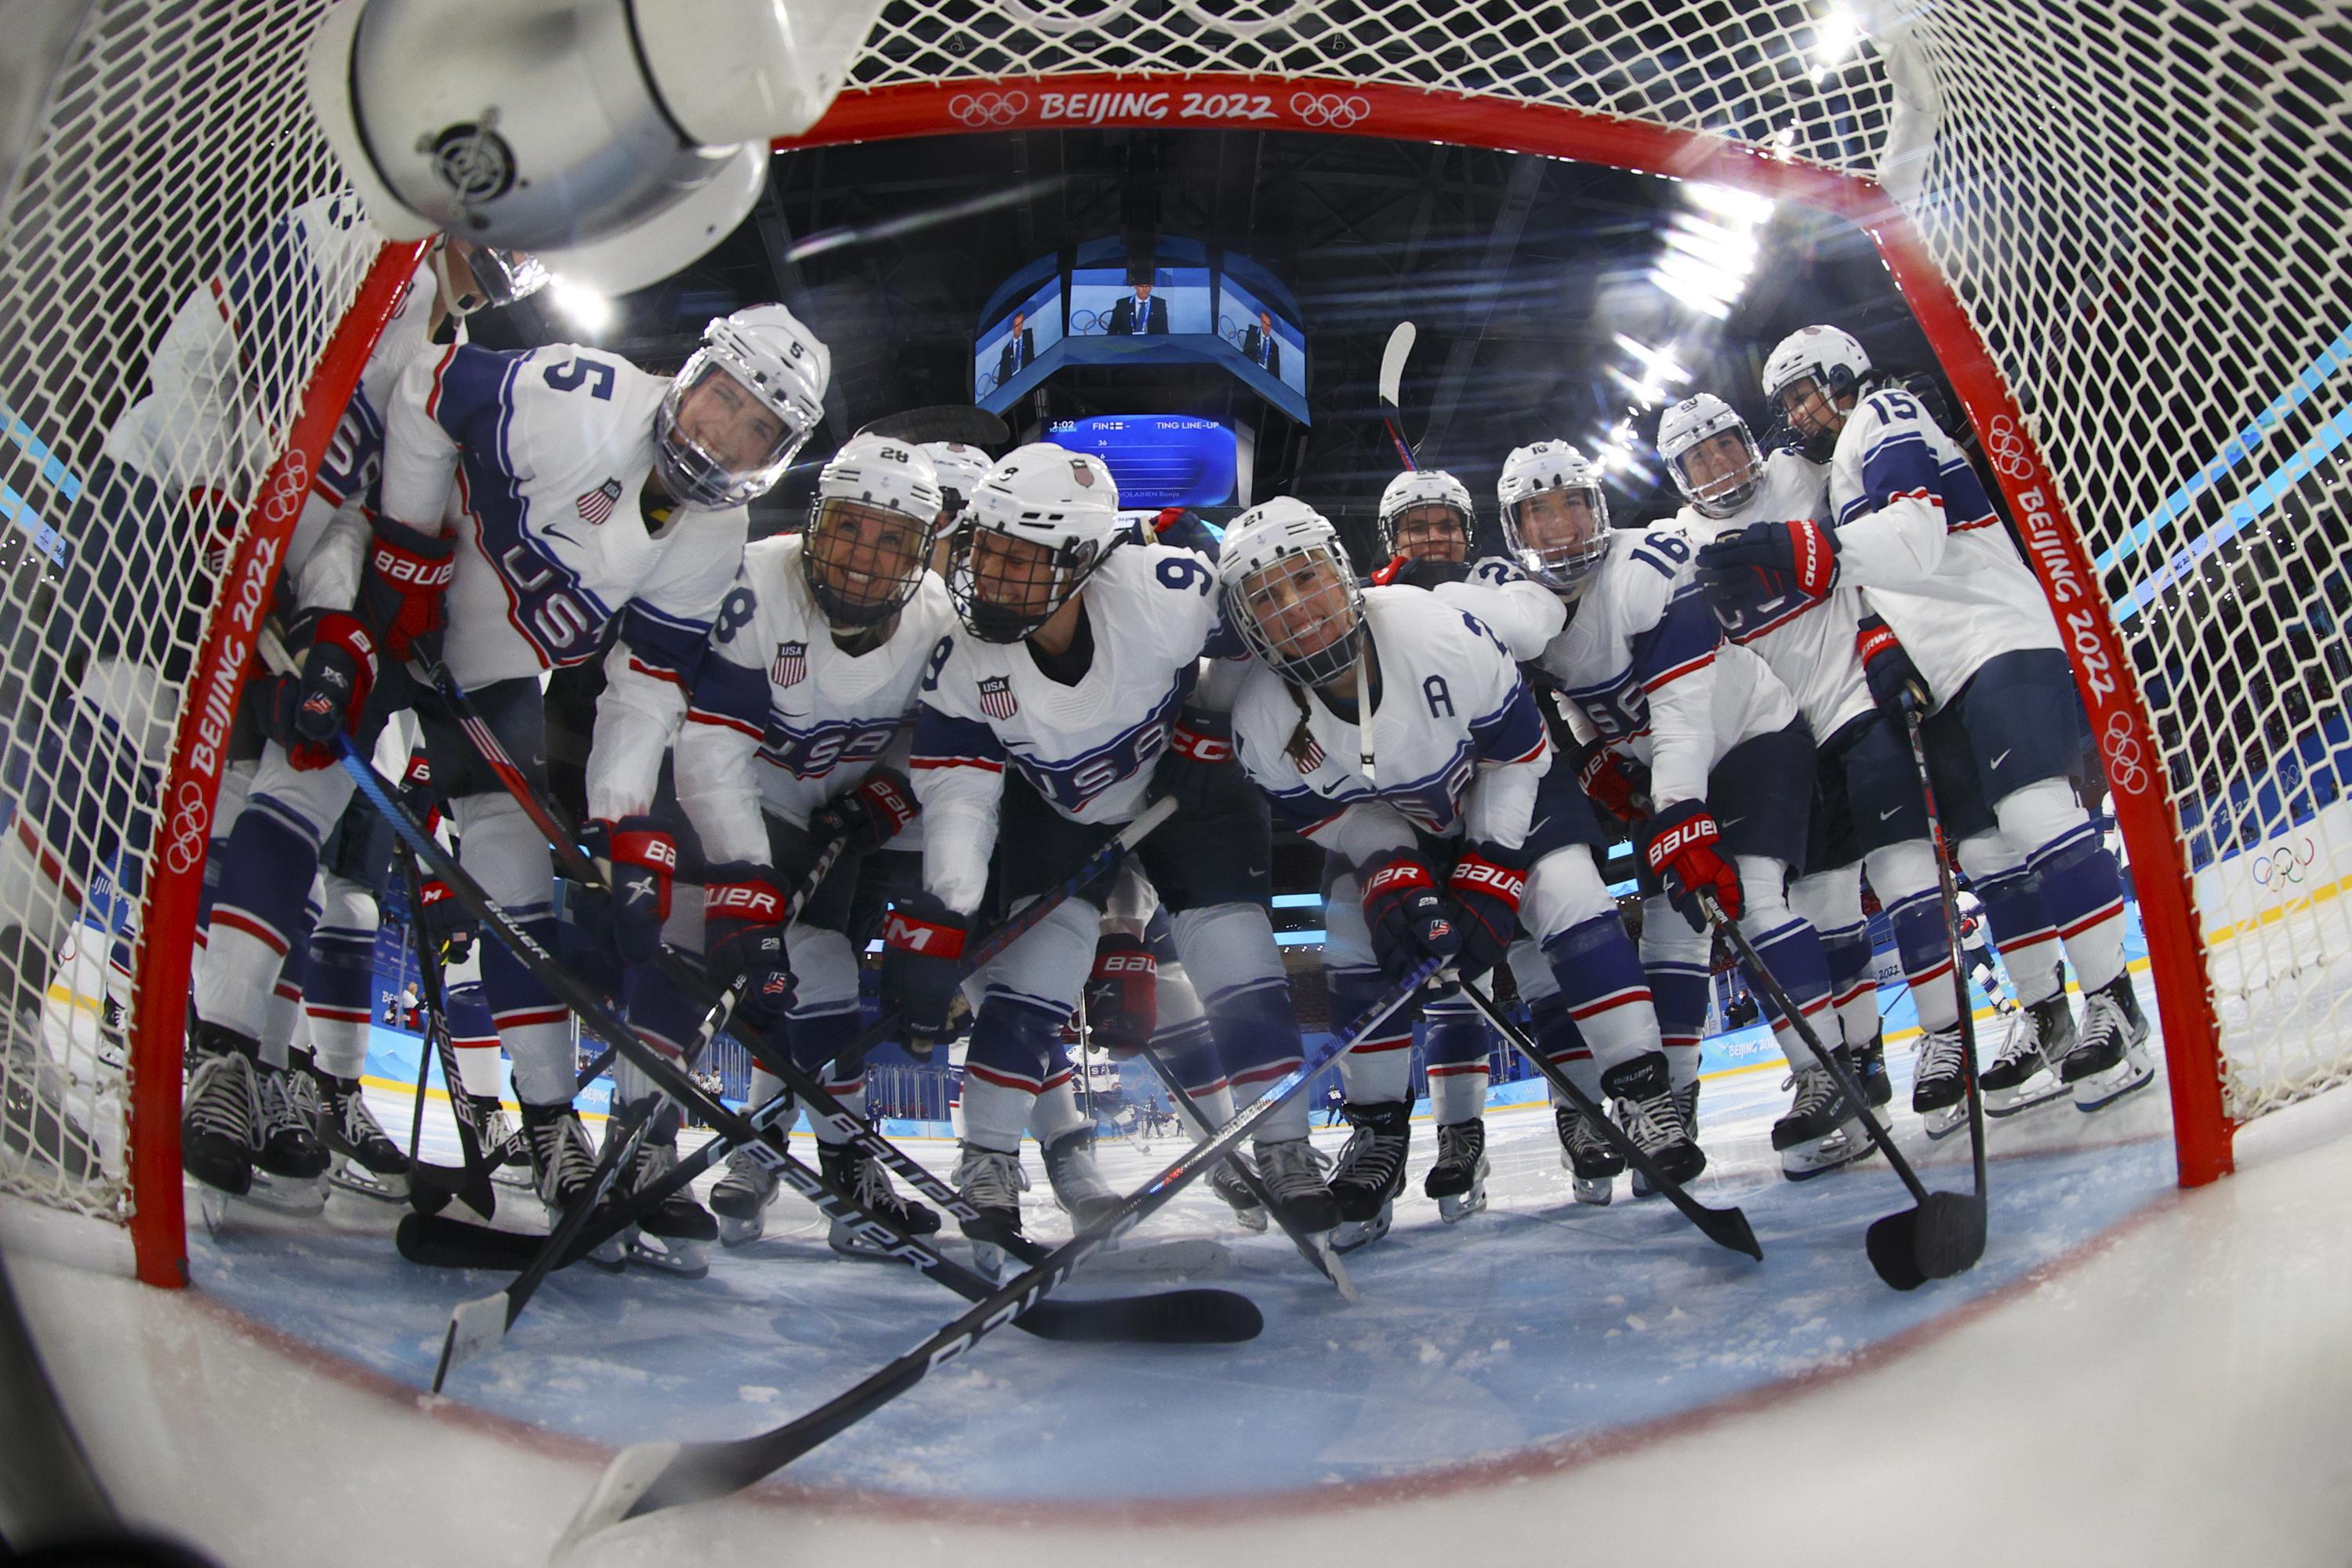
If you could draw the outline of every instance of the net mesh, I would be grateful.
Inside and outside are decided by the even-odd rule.
[[[2352,591],[2340,560],[2352,369],[2352,267],[2338,231],[2352,197],[2345,121],[2352,42],[2334,12],[2299,4],[2003,3],[1872,10],[1662,0],[1534,5],[1516,0],[891,0],[850,75],[852,91],[1024,79],[1066,73],[1218,73],[1377,83],[1647,121],[1884,181],[1902,202],[2008,381],[2100,570],[2156,715],[2160,756],[2108,759],[2163,777],[2175,794],[2222,1027],[2228,1110],[2242,1119],[2352,1077],[2343,1015],[2352,944],[2352,825],[2340,794],[2352,751],[2336,688],[2352,676],[2344,629]],[[12,1021],[0,1069],[0,1184],[78,1208],[122,1213],[121,1111],[128,1068],[105,1000],[178,1010],[185,998],[129,996],[121,971],[172,718],[215,577],[202,546],[248,502],[370,247],[284,221],[337,183],[300,103],[300,53],[321,8],[310,1],[117,0],[97,6],[53,88],[0,236],[0,499],[7,572],[0,687],[9,837],[0,869],[0,963],[39,1016]],[[135,415],[141,468],[106,459],[110,434]]]
[[[124,1022],[146,1006],[183,1010],[186,997],[132,994],[132,951],[175,716],[226,545],[285,436],[314,363],[377,247],[362,225],[318,202],[340,184],[331,157],[300,105],[302,52],[322,6],[307,0],[218,5],[119,0],[93,7],[56,78],[6,205],[0,244],[0,510],[5,516],[0,632],[0,979],[8,988],[5,1049],[0,1056],[0,1186],[64,1206],[127,1218],[125,1112],[132,1072]]]

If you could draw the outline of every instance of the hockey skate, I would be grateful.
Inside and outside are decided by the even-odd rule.
[[[978,1213],[975,1220],[960,1220],[960,1226],[971,1243],[975,1268],[988,1278],[999,1278],[1005,1265],[1004,1241],[1023,1235],[1019,1194],[1029,1189],[1029,1181],[1018,1152],[990,1150],[967,1142],[961,1145],[959,1161],[951,1178],[962,1200]]]
[[[250,1190],[260,1108],[254,1058],[240,1036],[198,1025],[189,1044],[191,1074],[184,1094],[181,1139],[184,1171],[209,1191],[241,1196]]]
[[[1067,1132],[1042,1149],[1049,1186],[1057,1205],[1071,1216],[1075,1229],[1085,1230],[1108,1217],[1119,1205],[1121,1196],[1102,1179],[1094,1161],[1095,1134],[1089,1127]]]
[[[708,1247],[718,1236],[717,1223],[693,1194],[690,1184],[673,1193],[639,1217],[620,1237],[626,1262],[691,1279],[700,1279],[709,1273]],[[645,1135],[614,1181],[614,1201],[622,1202],[657,1184],[677,1167],[677,1110],[674,1102],[665,1102],[655,1113]]]
[[[1486,1178],[1491,1172],[1485,1150],[1485,1126],[1482,1119],[1438,1127],[1439,1155],[1424,1179],[1424,1194],[1438,1202],[1441,1220],[1451,1225],[1482,1211],[1487,1206]]]
[[[67,1103],[65,1073],[48,1058],[43,1042],[41,1016],[37,1008],[25,1008],[0,1021],[0,1169],[39,1169],[74,1182],[87,1181],[100,1169],[98,1143]]]
[[[1617,1101],[1621,1122],[1628,1137],[1667,1179],[1685,1184],[1704,1171],[1706,1158],[1683,1121],[1680,1105],[1671,1087],[1669,1068],[1663,1052],[1652,1052],[1618,1064],[1602,1074],[1603,1089]]]
[[[819,1157],[824,1174],[863,1207],[912,1236],[929,1236],[940,1230],[940,1218],[937,1212],[921,1204],[901,1199],[878,1159],[853,1144],[819,1144]],[[831,1222],[827,1243],[835,1253],[856,1259],[888,1261],[893,1254],[859,1243],[856,1226],[838,1219]],[[769,1191],[774,1191],[775,1178],[768,1177]]]
[[[1856,1082],[1863,1091],[1866,1105],[1874,1110],[1891,1103],[1892,1094],[1891,1076],[1885,1066],[1883,1038],[1874,1035],[1865,1046],[1848,1047],[1848,1058],[1852,1063]]]
[[[1275,1141],[1260,1140],[1255,1146],[1260,1175],[1287,1227],[1311,1237],[1331,1232],[1340,1223],[1338,1205],[1325,1179],[1322,1159],[1307,1138]]]
[[[1783,1178],[1800,1182],[1851,1163],[1868,1152],[1871,1146],[1829,1067],[1817,1063],[1794,1074],[1795,1095],[1790,1110],[1773,1125],[1771,1145],[1780,1153]]]
[[[2074,1092],[2076,1109],[2086,1113],[2098,1110],[2152,1081],[2155,1070],[2147,1045],[2151,1027],[2138,1004],[2128,971],[2101,989],[2087,994],[2078,1045],[2063,1059],[2060,1075]]]
[[[724,1173],[713,1187],[709,1205],[716,1217],[719,1240],[722,1247],[732,1249],[760,1239],[764,1233],[764,1212],[778,1192],[779,1180],[747,1150],[738,1149],[727,1155]]]
[[[214,1193],[239,1197],[249,1204],[277,1213],[306,1217],[323,1213],[329,1190],[328,1174],[333,1158],[316,1131],[325,1112],[307,1073],[293,1068],[277,1068],[251,1058],[256,1107],[247,1187],[233,1194],[229,1188],[208,1189],[202,1196],[212,1202]],[[207,1223],[216,1223],[219,1215],[208,1211]],[[234,1049],[243,1055],[243,1041]]]
[[[1349,1142],[1341,1149],[1328,1184],[1339,1220],[1331,1237],[1333,1251],[1352,1252],[1383,1237],[1391,1226],[1393,1200],[1402,1187],[1410,1142],[1410,1107],[1401,1101],[1343,1105],[1342,1111],[1353,1129]]]
[[[328,1177],[334,1187],[383,1202],[402,1203],[408,1198],[411,1162],[395,1145],[368,1106],[357,1079],[339,1079],[313,1068],[307,1069],[322,1107],[320,1132],[333,1160]]]
[[[2063,989],[2049,999],[2031,1005],[2011,1016],[2007,1036],[1994,1061],[1979,1079],[1987,1116],[2007,1117],[2065,1095],[2069,1090],[2060,1069],[2079,1041],[2072,1011]]]
[[[1561,1146],[1561,1164],[1571,1173],[1572,1194],[1577,1203],[1595,1206],[1607,1206],[1612,1200],[1614,1179],[1626,1169],[1622,1155],[1592,1120],[1569,1101],[1556,1101],[1553,1106],[1556,1128]]]
[[[1685,1127],[1696,1139],[1696,1110],[1699,1092],[1698,1082],[1695,1080],[1673,1091]],[[1654,1196],[1657,1191],[1644,1173],[1635,1170],[1633,1174],[1631,1185],[1633,1196],[1638,1200]]]
[[[523,1104],[521,1121],[533,1171],[533,1187],[546,1210],[551,1231],[560,1225],[567,1210],[574,1204],[593,1204],[599,1200],[594,1147],[574,1108],[569,1102],[547,1106]],[[625,1266],[622,1238],[614,1236],[586,1255],[586,1260],[599,1268],[616,1272]]]
[[[1922,1032],[1915,1055],[1914,1110],[1922,1117],[1928,1137],[1940,1140],[1967,1123],[1967,1112],[1962,1066],[1963,1037],[1958,1026]]]
[[[1246,1230],[1262,1234],[1268,1226],[1269,1218],[1238,1168],[1247,1158],[1237,1150],[1230,1153],[1207,1173],[1206,1182],[1214,1194],[1231,1207],[1237,1222]]]
[[[495,1183],[518,1190],[528,1190],[534,1184],[528,1144],[517,1122],[496,1095],[469,1096],[476,1121],[477,1141]]]

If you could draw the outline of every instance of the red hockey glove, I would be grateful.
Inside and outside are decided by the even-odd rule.
[[[883,1012],[897,1011],[901,1016],[906,1047],[916,1058],[927,1060],[939,1040],[951,1037],[950,1014],[962,979],[962,956],[971,925],[969,917],[957,914],[934,896],[918,893],[894,907],[888,918],[879,980]]]
[[[1087,1022],[1095,1044],[1108,1049],[1116,1059],[1129,1058],[1150,1043],[1157,1026],[1156,982],[1157,960],[1141,938],[1127,933],[1107,933],[1099,938],[1093,968],[1084,992]]]
[[[711,978],[723,987],[740,978],[745,984],[736,1010],[752,1027],[765,1033],[781,1025],[793,996],[794,980],[785,949],[786,902],[765,868],[753,863],[737,862],[712,866],[705,888],[706,947]]]
[[[1527,884],[1522,853],[1490,844],[1471,844],[1457,858],[1447,882],[1448,897],[1460,916],[1461,942],[1456,970],[1466,978],[1486,973],[1501,961],[1517,932],[1517,910]]]
[[[1635,777],[1640,765],[1622,756],[1603,742],[1596,741],[1587,749],[1578,768],[1579,782],[1586,795],[1622,822],[1633,823],[1647,814],[1639,802],[1646,791],[1646,780]]]
[[[445,594],[454,575],[454,538],[427,534],[388,517],[377,517],[374,523],[368,569],[360,589],[359,614],[394,659],[404,662],[415,658],[438,663],[440,635],[446,625]]]
[[[1738,613],[1796,594],[1813,600],[1826,598],[1835,584],[1838,565],[1835,532],[1806,518],[1789,521],[1757,522],[1704,546],[1697,555],[1697,579],[1710,600],[1719,607]]]
[[[1856,647],[1873,699],[1882,711],[1901,726],[1909,711],[1927,712],[1930,705],[1926,683],[1904,647],[1879,616],[1864,616],[1857,625]]]
[[[820,847],[839,839],[847,854],[863,854],[882,847],[917,818],[920,810],[908,778],[895,768],[877,766],[853,789],[825,803],[812,813],[808,831],[811,840]]]
[[[675,840],[655,817],[639,816],[592,826],[592,837],[601,839],[601,852],[610,864],[614,944],[625,963],[650,963],[659,954],[663,925],[669,912],[672,883],[678,865]]]
[[[1717,850],[1719,828],[1702,803],[1689,799],[1669,807],[1653,818],[1654,834],[1643,850],[1647,866],[1663,882],[1673,907],[1699,932],[1707,930],[1706,919],[1698,900],[1699,891],[1712,892],[1727,918],[1738,921],[1744,908],[1738,871]]]
[[[1400,850],[1360,868],[1360,898],[1377,963],[1390,980],[1401,983],[1426,958],[1451,958],[1461,947],[1461,935],[1444,899],[1439,895],[1432,868],[1424,858],[1412,850]]]
[[[1153,789],[1176,800],[1180,813],[1196,816],[1213,811],[1222,784],[1234,776],[1231,714],[1189,706],[1182,709],[1172,731],[1167,751],[1155,769]]]
[[[299,671],[278,679],[270,693],[266,720],[270,736],[285,749],[297,771],[315,771],[333,764],[337,756],[331,742],[337,731],[354,736],[379,670],[375,642],[359,620],[346,613],[330,612],[316,618]]]

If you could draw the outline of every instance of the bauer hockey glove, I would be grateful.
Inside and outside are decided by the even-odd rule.
[[[1386,977],[1401,984],[1424,958],[1451,958],[1461,947],[1461,934],[1439,890],[1428,860],[1410,850],[1401,850],[1360,868],[1361,902],[1376,960]]]
[[[1099,937],[1093,969],[1083,992],[1086,1019],[1094,1041],[1118,1059],[1129,1058],[1149,1044],[1157,1027],[1156,957],[1141,937],[1114,931]]]
[[[1728,919],[1738,920],[1743,910],[1740,882],[1735,867],[1718,852],[1719,828],[1700,801],[1685,799],[1659,813],[1654,820],[1654,835],[1643,849],[1646,865],[1662,881],[1672,905],[1697,932],[1708,929],[1697,895],[1702,889],[1712,893]]]
[[[781,1025],[794,994],[794,978],[788,961],[785,942],[786,902],[765,868],[750,862],[731,862],[710,867],[704,894],[706,951],[711,979],[724,988],[740,978],[744,986],[736,1009],[750,1026],[764,1034]]]
[[[1832,531],[1806,518],[1790,521],[1757,522],[1704,546],[1697,554],[1697,577],[1703,590],[1717,607],[1731,611],[1750,609],[1793,595],[1814,600],[1825,599],[1835,585],[1838,569],[1836,536]]]
[[[895,768],[878,766],[851,790],[824,803],[811,815],[807,833],[818,850],[837,840],[843,843],[845,854],[862,855],[882,847],[915,820],[920,810],[908,778]]]
[[[1902,726],[1908,712],[1915,710],[1924,715],[1931,705],[1926,683],[1904,647],[1880,616],[1874,615],[1864,616],[1857,625],[1856,647],[1873,700],[1880,710]]]
[[[615,948],[625,963],[650,963],[659,954],[663,926],[669,913],[672,882],[677,868],[677,845],[669,833],[654,817],[639,816],[591,826],[592,847],[609,865],[608,879],[612,890],[612,930]]]
[[[360,586],[358,614],[394,661],[440,662],[440,637],[446,624],[445,595],[454,575],[454,538],[427,534],[390,517],[375,518],[367,567]]]
[[[962,956],[971,927],[970,918],[956,913],[931,894],[917,893],[893,908],[887,921],[880,975],[881,1004],[886,1014],[895,1009],[901,1015],[906,1047],[918,1058],[928,1058],[937,1042],[951,1036],[950,1016],[962,979]]]
[[[1492,970],[1503,958],[1518,931],[1518,908],[1527,885],[1523,853],[1490,843],[1474,843],[1465,847],[1454,863],[1447,882],[1447,895],[1460,917],[1461,942],[1456,968],[1463,976],[1471,978]]]
[[[1647,781],[1640,763],[1617,753],[1604,742],[1596,741],[1586,749],[1578,767],[1579,783],[1586,795],[1618,820],[1631,824],[1646,814],[1641,803],[1646,794]]]
[[[1225,767],[1234,758],[1230,714],[1188,706],[1181,710],[1165,753],[1155,770],[1154,793],[1166,795],[1177,801],[1179,812],[1195,816],[1212,811],[1221,782],[1231,775]]]
[[[345,612],[328,612],[317,616],[309,627],[308,645],[298,671],[277,679],[269,692],[266,721],[270,738],[283,747],[297,771],[317,771],[336,763],[332,740],[337,731],[354,735],[378,673],[377,645],[359,620]]]

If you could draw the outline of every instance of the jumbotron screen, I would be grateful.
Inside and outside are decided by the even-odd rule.
[[[1213,420],[1184,416],[1135,415],[1095,416],[1050,424],[1046,438],[1072,450],[1092,453],[1104,460],[1118,486],[1121,510],[1137,510],[1174,506],[1221,506],[1232,503],[1236,489],[1238,447],[1234,430]]]

